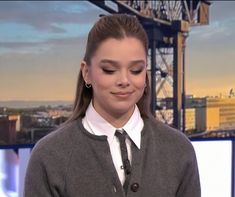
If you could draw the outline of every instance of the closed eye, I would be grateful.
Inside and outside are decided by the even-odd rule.
[[[107,74],[112,74],[116,71],[115,70],[102,68],[103,72]]]
[[[131,73],[135,75],[136,75],[140,74],[143,70],[144,69],[141,69],[137,70],[131,70]]]

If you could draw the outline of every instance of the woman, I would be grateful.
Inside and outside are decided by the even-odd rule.
[[[77,90],[73,113],[68,122],[59,129],[39,141],[34,148],[29,162],[25,182],[25,197],[98,197],[118,197],[127,196],[150,197],[200,197],[200,187],[196,157],[190,141],[181,133],[154,119],[149,112],[149,83],[146,70],[147,64],[148,38],[142,26],[135,17],[123,14],[102,17],[89,32],[84,60],[82,61],[77,86]]]

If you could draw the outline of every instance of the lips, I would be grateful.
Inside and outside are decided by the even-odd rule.
[[[134,91],[129,91],[131,92],[113,92],[112,94],[116,96],[116,97],[125,98],[129,97],[133,92]]]

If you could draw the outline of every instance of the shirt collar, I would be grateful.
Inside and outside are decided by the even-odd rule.
[[[128,121],[123,127],[123,128],[126,132],[130,138],[140,150],[141,140],[141,132],[143,128],[144,124],[142,119],[138,108],[136,104],[135,109],[132,115]]]
[[[135,109],[132,115],[125,125],[121,128],[116,128],[113,126],[100,115],[94,108],[92,104],[92,102],[91,101],[87,109],[85,117],[89,127],[93,134],[98,135],[103,135],[107,136],[108,143],[111,144],[114,138],[115,132],[118,129],[124,129],[130,138],[139,149],[140,149],[141,141],[141,132],[143,128],[144,125],[143,120],[140,115],[139,109],[138,108],[136,104]]]

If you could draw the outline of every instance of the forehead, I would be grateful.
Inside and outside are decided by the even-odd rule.
[[[94,61],[100,61],[103,59],[111,59],[117,61],[124,61],[140,59],[146,60],[147,55],[146,54],[145,49],[141,41],[136,38],[130,37],[124,37],[126,38],[118,39],[110,38],[103,41],[97,49],[92,59]]]

